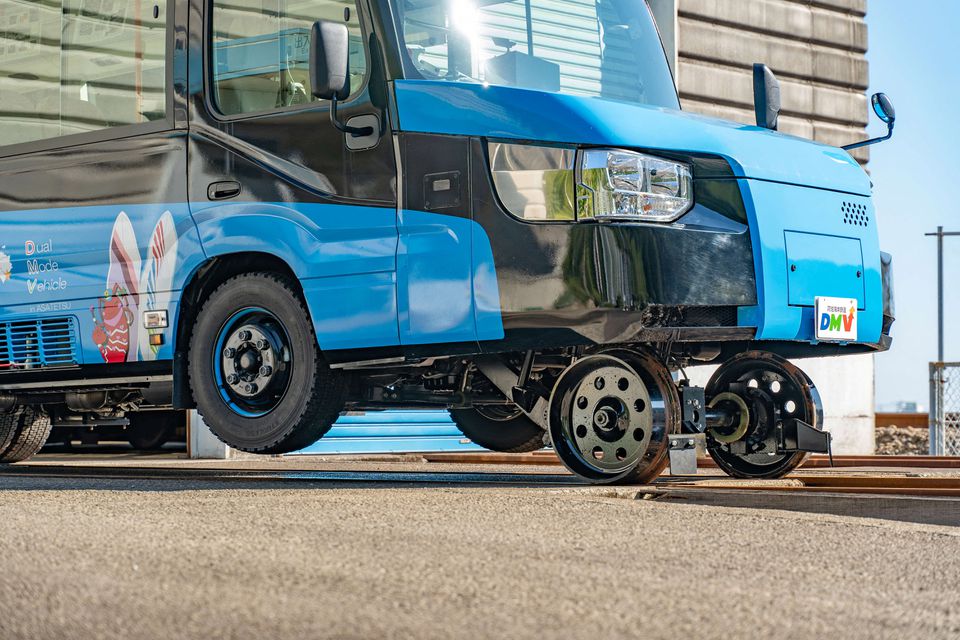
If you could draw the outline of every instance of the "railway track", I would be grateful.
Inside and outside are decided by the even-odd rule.
[[[357,469],[317,469],[315,463],[292,469],[199,468],[174,464],[125,466],[121,460],[98,464],[23,464],[0,467],[0,478],[47,478],[83,480],[118,480],[235,483],[320,483],[337,486],[360,485],[457,486],[563,487],[588,486],[583,481],[567,473],[549,451],[519,455],[485,453],[423,455],[418,469],[364,470],[375,458],[350,461]],[[709,472],[709,465],[697,476],[663,476],[647,487],[655,491],[720,491],[825,494],[864,494],[937,498],[960,498],[960,471],[960,461],[956,458],[835,456],[836,469],[823,470],[809,464],[784,478],[775,480],[740,480]],[[539,466],[535,473],[514,469],[497,470],[496,465]],[[451,469],[453,463],[484,465],[483,469]],[[556,473],[548,472],[547,466],[556,466]]]

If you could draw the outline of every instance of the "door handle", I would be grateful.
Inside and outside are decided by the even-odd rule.
[[[235,197],[241,193],[241,186],[239,182],[233,181],[222,181],[211,183],[208,187],[208,199],[213,200],[227,199]]]

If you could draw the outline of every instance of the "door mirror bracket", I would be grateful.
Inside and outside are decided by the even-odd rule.
[[[881,121],[887,124],[888,130],[886,135],[858,142],[840,147],[847,151],[857,148],[873,144],[890,139],[892,137],[896,115],[895,110],[889,98],[883,93],[875,93],[871,98],[871,105],[874,112]]]

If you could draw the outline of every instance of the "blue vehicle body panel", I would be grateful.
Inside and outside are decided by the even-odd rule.
[[[441,81],[401,80],[393,83],[401,130],[452,135],[463,135],[564,144],[606,145],[721,155],[731,164],[737,176],[817,187],[869,196],[870,180],[855,160],[843,150],[761,128],[655,107],[633,105],[614,101],[500,86]]]
[[[860,309],[857,342],[874,343],[879,341],[882,328],[882,287],[880,269],[880,254],[873,206],[870,198],[756,180],[738,180],[746,204],[754,252],[758,291],[758,306],[740,308],[739,323],[745,326],[757,326],[757,339],[814,341],[813,295],[857,297]],[[791,272],[788,260],[786,238],[788,233],[797,241],[791,244],[804,260],[796,272]],[[862,263],[862,295],[857,295],[856,285],[850,285],[849,271]],[[844,209],[850,205],[863,208],[866,222],[851,222]],[[802,273],[806,275],[796,277],[794,289],[790,287],[791,273]]]
[[[3,250],[12,263],[8,280],[0,284],[0,322],[43,317],[72,317],[75,329],[76,365],[110,361],[94,339],[98,326],[124,340],[122,361],[172,359],[175,331],[167,329],[163,346],[156,350],[138,349],[139,312],[150,307],[150,296],[159,296],[171,319],[171,328],[177,324],[180,292],[206,259],[241,252],[262,252],[285,261],[300,280],[321,348],[335,349],[498,339],[503,336],[496,280],[490,242],[482,228],[467,219],[433,213],[403,211],[399,233],[395,208],[324,204],[235,202],[229,203],[170,204],[68,208],[0,213],[0,222],[8,229]],[[177,243],[168,248],[175,263],[169,282],[159,290],[149,280],[150,237],[162,215],[168,212],[174,217]],[[113,319],[99,304],[108,299],[124,304]],[[126,295],[106,295],[122,271],[119,283]]]
[[[816,296],[826,296],[857,299],[861,311],[865,302],[861,240],[854,238],[832,236],[816,233],[785,231],[786,254],[788,269],[788,304],[792,306],[813,306]]]
[[[154,308],[167,308],[174,319],[180,292],[192,268],[204,260],[199,237],[186,203],[167,203],[143,205],[96,206],[0,212],[0,225],[5,230],[2,251],[11,263],[8,277],[0,285],[0,322],[22,319],[69,317],[75,318],[77,364],[171,359],[172,339],[155,350],[141,340],[148,334],[141,326],[139,312]],[[169,261],[164,269],[155,257],[165,254]]]
[[[213,257],[246,251],[270,254],[286,262],[301,282],[321,348],[334,349],[368,346],[399,345],[397,322],[397,235],[396,212],[393,208],[307,203],[261,203],[233,202],[228,204],[218,203],[191,204],[206,255]]]
[[[209,258],[244,251],[253,251],[271,254],[288,263],[301,282],[321,348],[326,350],[498,339],[503,336],[498,295],[490,243],[483,229],[468,219],[440,214],[405,210],[398,214],[395,208],[309,203],[237,203],[191,205],[205,252]],[[474,283],[479,282],[481,305],[475,304]],[[475,271],[488,277],[474,278]]]
[[[400,210],[400,245],[398,255],[398,279],[401,284],[399,299],[400,338],[402,344],[417,344],[501,339],[504,334],[501,318],[499,297],[490,241],[482,227],[467,218],[415,211]]]

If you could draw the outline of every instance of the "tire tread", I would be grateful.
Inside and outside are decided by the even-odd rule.
[[[26,460],[39,452],[49,437],[52,425],[49,416],[33,407],[28,406],[16,409],[10,413],[0,416],[0,463],[12,463]]]
[[[308,400],[293,421],[300,427],[279,436],[273,443],[258,447],[239,447],[226,441],[214,432],[215,436],[229,446],[247,452],[267,455],[285,453],[300,450],[316,442],[330,429],[341,413],[346,393],[346,384],[342,376],[334,374],[326,364],[318,345],[312,324],[308,322],[310,334],[313,338],[317,369],[307,393]],[[236,275],[226,280],[215,289],[201,307],[197,317],[200,318],[222,291],[236,286],[239,281],[255,278],[266,280],[283,289],[295,300],[306,318],[310,316],[302,298],[287,278],[271,272],[250,272]],[[198,381],[194,379],[196,374],[192,366],[188,368],[190,387],[195,399]],[[196,353],[195,337],[197,333],[191,332],[190,353]],[[202,417],[204,412],[198,407],[198,411]]]

